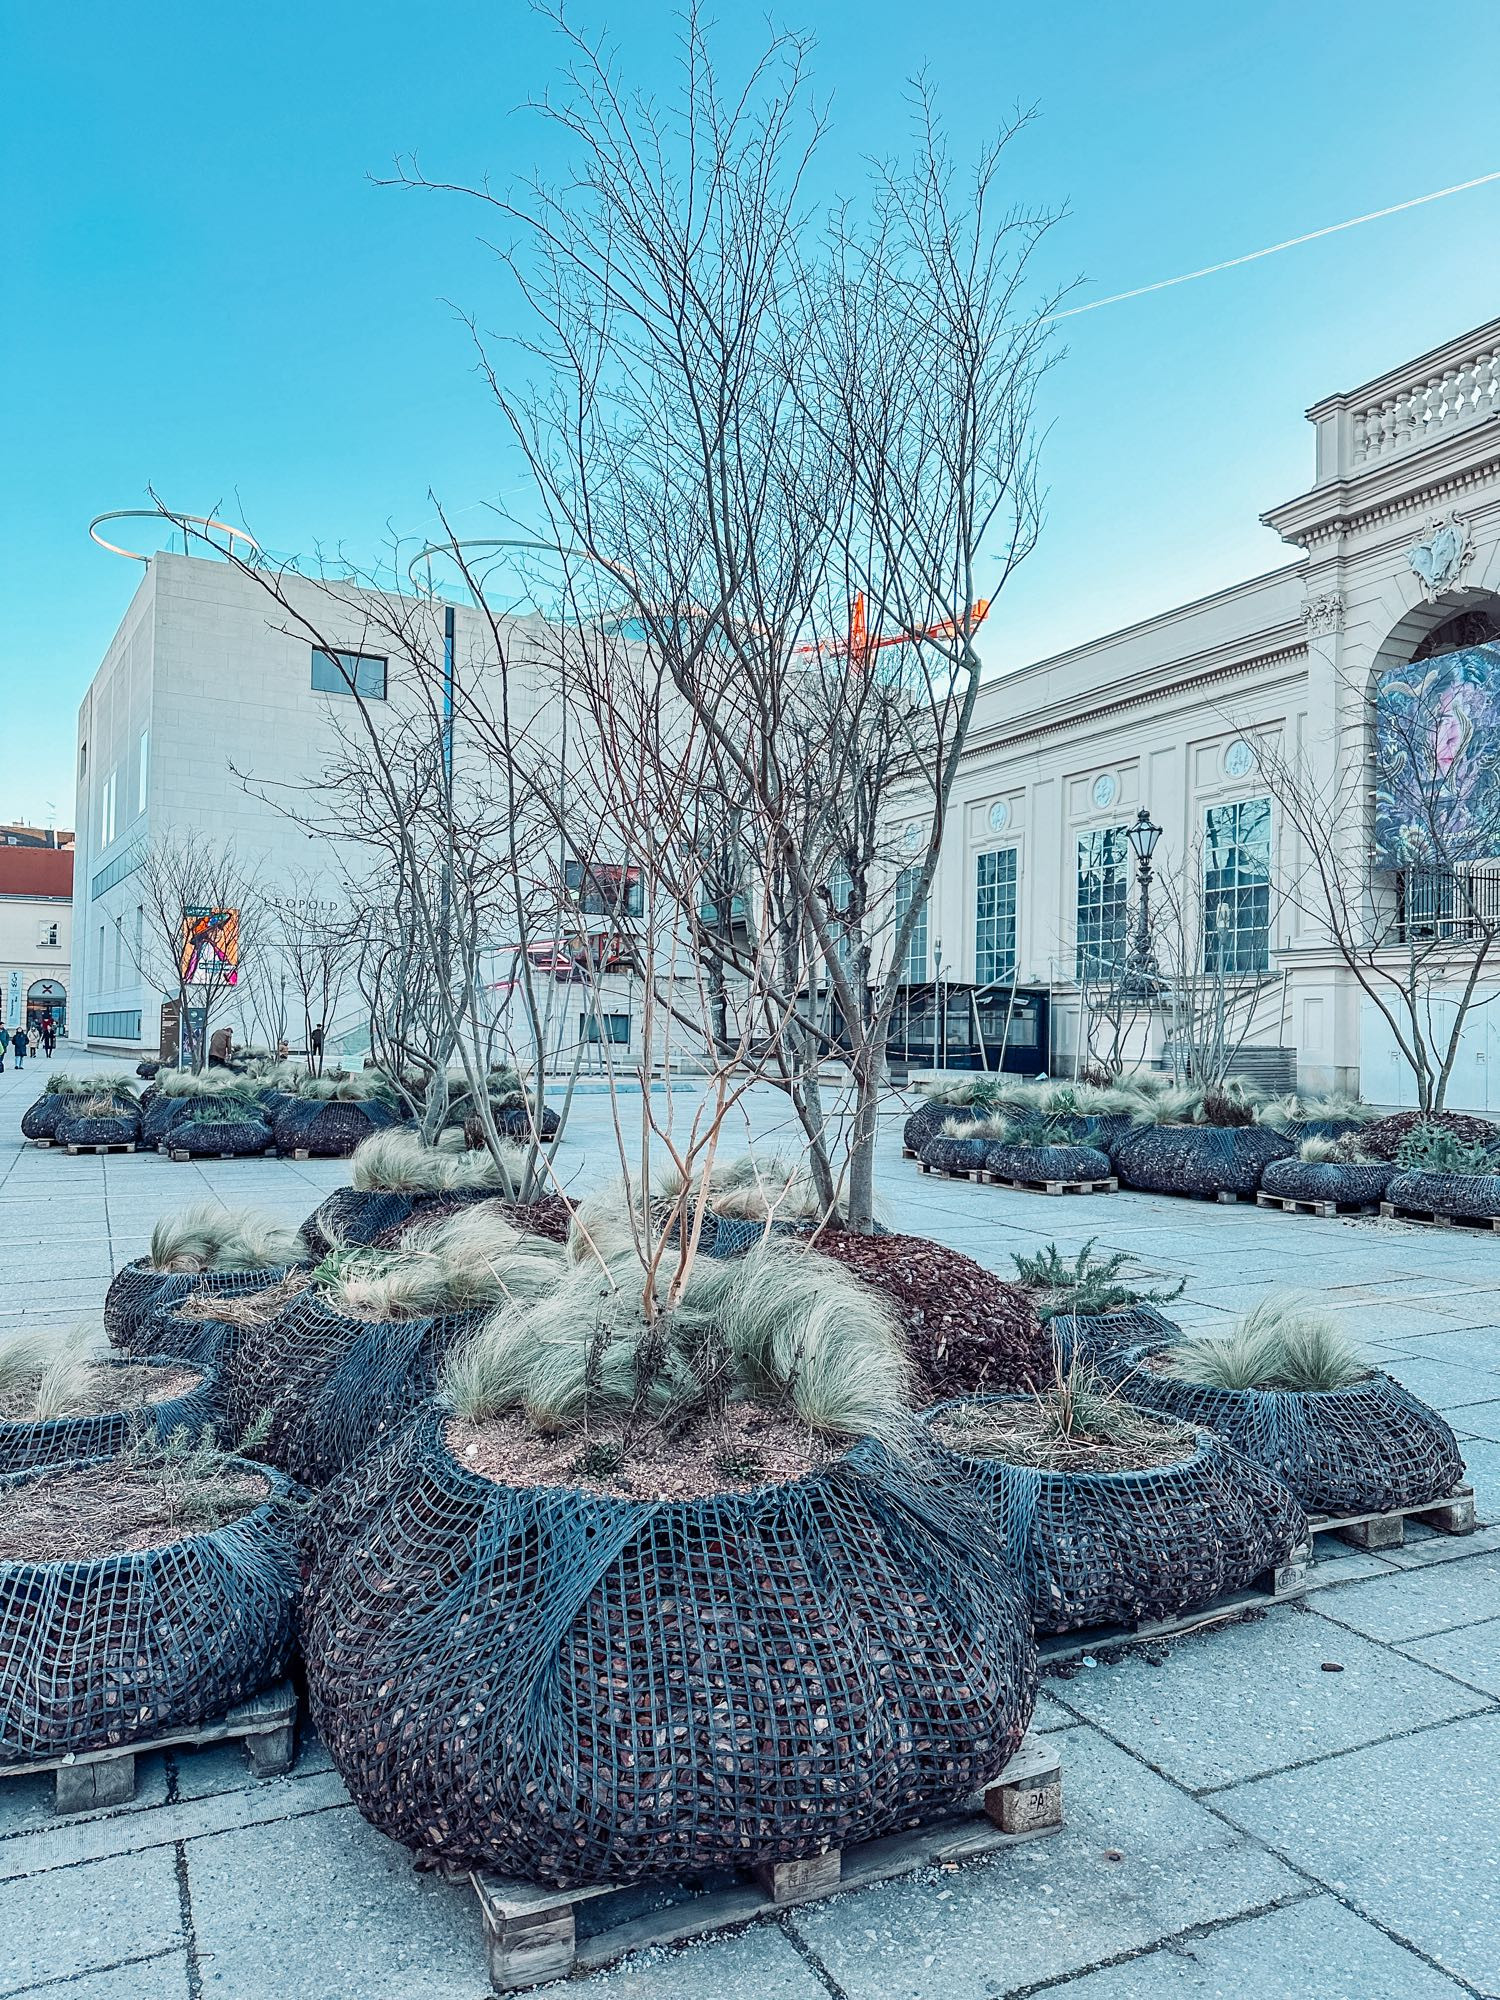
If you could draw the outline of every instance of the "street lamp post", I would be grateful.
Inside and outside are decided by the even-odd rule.
[[[1137,862],[1138,907],[1135,934],[1126,958],[1126,986],[1132,992],[1148,999],[1160,992],[1163,983],[1157,966],[1151,933],[1149,899],[1152,876],[1152,856],[1163,831],[1151,819],[1147,809],[1142,806],[1134,823],[1126,830],[1126,839]]]

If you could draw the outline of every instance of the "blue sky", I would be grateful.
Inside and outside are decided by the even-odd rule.
[[[430,524],[429,486],[471,531],[498,493],[524,504],[501,426],[476,378],[455,304],[494,324],[504,295],[467,207],[371,185],[397,151],[417,150],[429,172],[495,179],[551,163],[547,134],[522,106],[556,69],[551,31],[518,0],[443,0],[424,8],[367,0],[215,9],[168,0],[132,9],[74,0],[8,14],[0,131],[7,199],[0,245],[0,585],[0,817],[70,815],[75,707],[138,580],[132,566],[93,549],[84,530],[94,512],[145,503],[148,485],[183,510],[227,509],[278,550],[376,556],[390,527],[416,534]],[[1170,275],[1500,167],[1489,48],[1494,0],[1453,0],[1426,26],[1388,0],[1257,0],[1250,6],[1077,0],[1069,7],[805,0],[777,19],[816,35],[815,72],[834,119],[819,173],[829,194],[858,185],[863,157],[901,140],[905,79],[926,66],[958,146],[973,145],[1017,99],[1041,113],[1012,160],[1017,197],[1070,207],[1048,254],[1053,275],[1087,277],[1086,299]],[[1312,440],[1302,407],[1500,312],[1500,183],[1221,276],[1074,319],[1047,391],[1049,514],[1045,540],[992,617],[987,651],[996,662],[1031,659],[1283,560],[1257,513],[1309,484]],[[577,20],[616,32],[634,77],[662,76],[675,28],[666,0],[579,0]],[[719,46],[730,65],[762,39],[762,18],[727,15]]]

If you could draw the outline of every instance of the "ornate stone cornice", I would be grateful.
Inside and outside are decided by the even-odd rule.
[[[1303,619],[1309,637],[1342,631],[1345,618],[1345,601],[1341,591],[1333,590],[1309,598],[1303,605]]]

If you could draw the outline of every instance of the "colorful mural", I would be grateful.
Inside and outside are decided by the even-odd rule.
[[[1393,867],[1500,859],[1500,642],[1464,648],[1388,671],[1376,682],[1376,844],[1383,858]]]

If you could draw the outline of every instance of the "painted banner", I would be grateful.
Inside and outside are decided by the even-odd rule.
[[[1376,845],[1387,862],[1397,867],[1500,859],[1500,644],[1491,643],[1456,650],[1385,672],[1376,682]]]
[[[224,967],[224,984],[237,985],[238,969],[238,909],[216,910],[200,907],[186,906],[183,912],[182,934],[179,951],[181,976],[186,984],[198,977],[206,955],[216,960]]]

